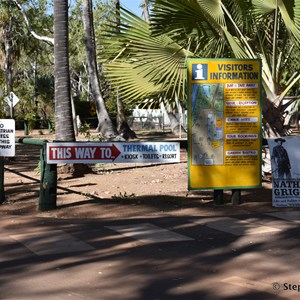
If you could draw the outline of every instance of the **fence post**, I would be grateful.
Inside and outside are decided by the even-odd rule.
[[[52,210],[56,208],[57,192],[57,164],[47,164],[46,157],[46,147],[47,143],[44,143],[43,147],[41,148],[40,155],[41,177],[40,183],[39,204],[38,209],[42,211]]]
[[[4,181],[4,157],[2,156],[0,156],[0,204],[4,203],[5,202],[5,198]]]

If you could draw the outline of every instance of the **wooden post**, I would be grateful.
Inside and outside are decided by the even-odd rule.
[[[39,205],[38,207],[40,211],[45,211],[52,210],[56,208],[57,196],[57,164],[47,164],[46,159],[46,144],[44,144],[41,150],[40,158],[41,172],[40,188],[39,199]]]
[[[0,204],[4,203],[5,202],[5,198],[4,181],[4,157],[2,156],[0,156]]]
[[[218,190],[215,189],[214,192],[214,204],[217,205],[223,205],[224,203],[223,190],[220,189]]]
[[[232,190],[231,203],[234,205],[239,205],[241,202],[241,190],[239,189],[234,189]]]

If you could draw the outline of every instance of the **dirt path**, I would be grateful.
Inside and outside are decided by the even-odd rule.
[[[38,172],[39,147],[21,144],[16,144],[16,155],[13,159],[5,159],[5,190],[6,202],[0,206],[0,213],[7,214],[23,214],[56,217],[61,218],[112,218],[135,217],[140,215],[177,214],[207,214],[226,213],[230,214],[239,213],[243,210],[251,210],[255,209],[274,210],[271,206],[271,183],[264,181],[262,189],[249,189],[242,192],[243,205],[233,207],[230,203],[231,191],[225,191],[225,197],[226,205],[219,207],[213,206],[213,191],[188,191],[187,184],[187,149],[181,149],[181,163],[169,164],[100,164],[90,172],[81,177],[72,177],[67,174],[58,174],[57,203],[58,209],[48,212],[41,212],[37,210],[39,198],[39,184],[40,176]],[[36,132],[30,137],[52,140],[53,136],[49,135],[40,135]],[[19,136],[23,133],[18,132]]]

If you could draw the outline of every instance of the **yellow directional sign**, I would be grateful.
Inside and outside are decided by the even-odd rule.
[[[91,116],[96,116],[96,107],[94,102],[90,102],[89,105],[89,112]]]

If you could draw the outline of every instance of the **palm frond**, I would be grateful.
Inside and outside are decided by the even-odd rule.
[[[140,68],[136,68],[134,64],[130,63],[122,62],[113,62],[104,64],[105,73],[106,71],[113,87],[118,90],[119,93],[122,98],[129,103],[137,99],[144,99],[150,97],[163,91],[162,89],[162,85],[157,84],[148,80],[145,76],[144,72]]]
[[[280,1],[270,0],[252,0],[253,6],[253,10],[254,14],[260,16],[264,16],[276,11],[277,7],[279,10],[282,18],[287,29],[294,37],[300,43],[300,0],[284,0]]]
[[[295,60],[297,56],[293,51],[292,56],[287,49],[300,48],[296,41],[300,39],[300,0],[210,0],[151,0],[153,7],[151,12],[150,25],[142,19],[125,9],[121,9],[120,22],[111,23],[106,32],[100,48],[106,57],[105,67],[108,75],[115,87],[119,86],[119,90],[125,101],[134,101],[151,97],[156,94],[157,99],[171,99],[176,94],[181,100],[185,99],[186,85],[186,68],[185,61],[187,57],[208,57],[261,58],[263,69],[262,75],[264,88],[270,101],[279,99],[276,94],[280,89],[279,85],[283,83],[282,76],[289,77],[295,70],[297,79],[299,73],[294,66],[291,71],[287,62],[291,56]],[[280,13],[281,18],[274,22],[275,9]],[[297,84],[296,80],[291,80],[291,84]],[[286,27],[291,34],[286,34]],[[293,87],[288,84],[287,89]],[[286,94],[286,89],[282,87]]]
[[[118,32],[111,30],[114,34],[105,39],[104,46],[102,53],[109,57],[108,61],[112,62],[105,65],[108,76],[113,82],[119,82],[120,85],[119,90],[125,100],[131,101],[134,97],[143,99],[156,93],[174,94],[176,90],[183,100],[185,93],[185,88],[186,74],[185,63],[186,57],[192,54],[166,35],[152,36],[150,29],[149,24],[124,9],[121,15],[121,25]]]

